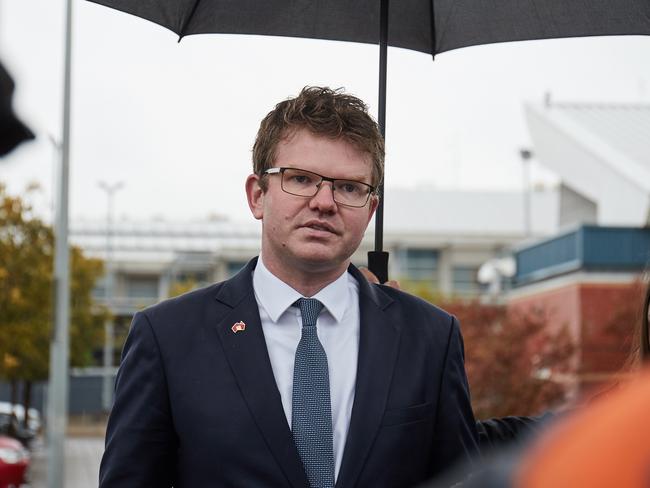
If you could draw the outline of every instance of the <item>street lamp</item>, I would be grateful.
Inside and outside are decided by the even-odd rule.
[[[526,238],[531,237],[531,199],[530,176],[530,161],[533,156],[532,151],[525,148],[520,149],[520,154],[523,165],[523,191],[524,201],[523,199],[524,207],[523,211],[524,225],[524,233]]]
[[[99,188],[106,192],[108,200],[106,222],[106,246],[105,301],[109,314],[105,324],[105,337],[103,353],[103,374],[102,407],[105,412],[109,412],[112,406],[113,387],[112,376],[113,362],[114,342],[113,301],[114,271],[112,245],[114,197],[115,193],[124,187],[123,182],[118,182],[111,184],[101,181],[98,184]]]

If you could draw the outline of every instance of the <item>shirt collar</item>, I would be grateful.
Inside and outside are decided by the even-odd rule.
[[[277,322],[282,314],[297,300],[303,297],[300,293],[271,273],[264,264],[262,256],[260,256],[253,274],[253,287],[257,300],[266,311],[273,322]],[[317,298],[337,322],[341,322],[349,300],[348,286],[349,280],[355,280],[345,271],[341,276],[321,290],[311,298]]]

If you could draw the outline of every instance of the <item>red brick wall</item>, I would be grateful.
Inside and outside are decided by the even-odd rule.
[[[634,290],[634,285],[608,284],[581,284],[580,289],[580,295],[582,319],[582,339],[581,344],[582,352],[581,373],[608,373],[617,372],[623,367],[631,352],[631,338],[636,331],[637,323],[625,310],[636,305],[630,302],[631,295]]]

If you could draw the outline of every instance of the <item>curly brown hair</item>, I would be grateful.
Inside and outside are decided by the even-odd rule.
[[[646,290],[642,315],[640,337],[641,335],[640,358],[644,363],[650,362],[650,296],[650,283],[648,283]]]
[[[342,88],[334,89],[319,87],[305,86],[297,97],[288,99],[278,103],[275,107],[261,122],[253,148],[253,172],[261,177],[264,171],[272,167],[275,161],[277,144],[284,138],[290,136],[297,130],[306,129],[316,135],[337,139],[341,138],[352,144],[361,151],[369,155],[373,163],[372,176],[372,186],[377,187],[383,179],[384,167],[384,141],[376,122],[369,114],[367,105],[359,98],[343,92]],[[261,189],[266,190],[266,178],[260,180]]]

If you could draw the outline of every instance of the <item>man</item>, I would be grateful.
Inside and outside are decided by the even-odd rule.
[[[383,176],[384,143],[362,100],[327,88],[307,87],[296,98],[282,102],[262,121],[253,150],[254,172],[246,181],[247,200],[255,218],[262,221],[261,255],[231,280],[169,300],[136,314],[123,353],[100,473],[100,487],[334,487],[409,487],[435,475],[460,458],[467,458],[476,451],[476,434],[464,368],[462,341],[456,319],[431,305],[397,290],[368,283],[350,261],[377,206],[376,188]]]

